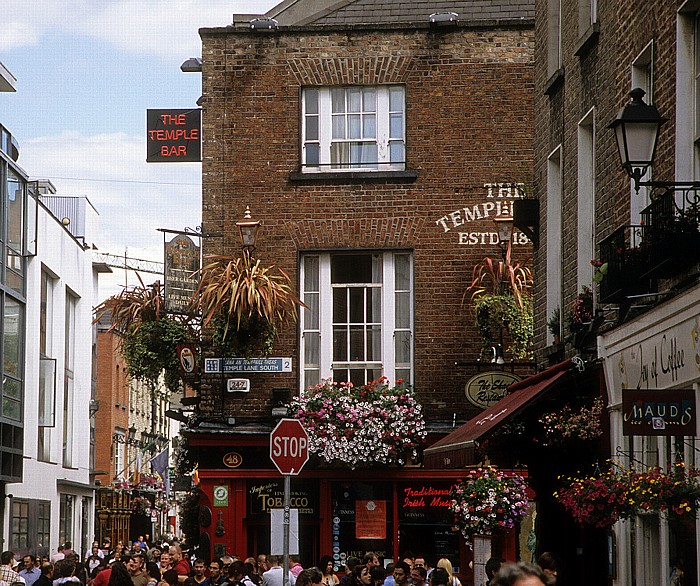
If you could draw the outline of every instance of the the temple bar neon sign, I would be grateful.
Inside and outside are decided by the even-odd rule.
[[[201,162],[201,108],[193,109],[147,109],[147,162]]]
[[[696,436],[696,403],[694,390],[636,390],[629,389],[622,391],[623,423],[623,436]]]

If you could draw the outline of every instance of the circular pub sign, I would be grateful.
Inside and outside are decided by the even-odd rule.
[[[507,387],[515,382],[521,380],[519,376],[511,373],[499,371],[488,371],[476,374],[469,379],[465,385],[465,395],[469,402],[478,407],[484,409],[489,407],[505,396]]]

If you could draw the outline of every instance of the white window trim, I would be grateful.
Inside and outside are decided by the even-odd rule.
[[[595,117],[595,107],[590,109],[578,123],[577,168],[577,186],[578,190],[577,205],[577,270],[578,290],[585,286],[593,289],[593,269],[591,262],[595,257],[596,253],[595,242],[595,142],[596,138]]]
[[[319,93],[319,102],[318,125],[320,150],[318,167],[306,167],[306,102],[304,90],[302,94],[301,146],[302,152],[302,171],[306,173],[333,172],[373,172],[391,170],[405,170],[406,166],[405,161],[400,163],[391,163],[390,142],[398,140],[390,137],[390,87],[401,87],[403,91],[403,118],[402,122],[403,132],[404,154],[406,149],[406,87],[398,83],[389,85],[359,86],[376,88],[376,138],[378,159],[376,167],[362,167],[356,164],[349,168],[335,168],[331,164],[332,126],[331,91],[333,86],[314,87]]]
[[[410,377],[413,382],[415,365],[413,340],[415,331],[414,326],[415,315],[414,306],[414,275],[413,254],[409,251],[394,250],[390,251],[351,251],[361,253],[382,254],[382,267],[381,340],[382,348],[381,355],[382,373],[394,384],[396,380],[395,345],[395,283],[394,254],[408,254],[410,261],[411,304],[410,319],[411,345],[410,352]],[[309,256],[319,256],[319,329],[320,333],[319,354],[320,380],[331,378],[333,370],[333,301],[331,279],[331,256],[337,252],[302,253],[300,265],[300,284],[305,282],[304,266],[303,258]],[[301,329],[299,359],[299,389],[302,394],[305,390],[305,378],[304,359],[305,355],[304,318],[304,307],[299,322]]]

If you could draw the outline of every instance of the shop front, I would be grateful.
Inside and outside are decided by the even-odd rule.
[[[344,468],[315,468],[310,462],[299,476],[291,477],[290,506],[298,510],[298,533],[300,558],[303,566],[317,565],[322,556],[331,555],[338,571],[349,556],[361,557],[368,551],[376,552],[386,563],[400,559],[407,552],[424,556],[432,566],[441,558],[448,558],[458,574],[465,576],[464,583],[470,584],[468,566],[472,559],[471,551],[454,525],[454,517],[449,508],[451,486],[465,474],[459,470],[432,470],[414,466],[351,470]],[[199,473],[201,494],[200,507],[200,548],[208,547],[211,557],[234,554],[244,556],[271,552],[271,510],[284,508],[283,479],[269,460],[268,436],[227,436],[226,443],[203,434],[190,434],[190,446],[201,449]]]

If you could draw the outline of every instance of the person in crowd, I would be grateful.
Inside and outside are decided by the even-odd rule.
[[[372,583],[370,570],[367,566],[362,564],[357,564],[354,568],[352,572],[351,584],[354,586],[371,586]]]
[[[0,554],[0,579],[4,581],[11,586],[13,583],[22,581],[18,573],[13,569],[14,563],[14,553],[11,551],[5,551]]]
[[[257,560],[253,557],[249,557],[245,559],[244,563],[246,570],[246,577],[252,586],[261,586],[262,580],[258,573],[257,566]]]
[[[34,586],[53,586],[53,572],[54,568],[52,562],[43,562],[40,567],[40,577],[35,581]]]
[[[124,563],[132,580],[134,586],[147,586],[148,579],[143,569],[143,558],[141,553],[121,557]]]
[[[503,564],[492,580],[492,586],[546,586],[547,582],[544,572],[539,566],[525,562],[520,562],[516,563],[507,563]]]
[[[71,562],[74,566],[74,576],[77,577],[80,582],[83,586],[87,583],[89,576],[86,566],[80,561],[79,556],[77,552],[73,552],[72,554],[67,554],[65,559]]]
[[[548,586],[555,586],[557,583],[560,564],[558,558],[551,552],[543,552],[539,557],[536,564],[543,570]]]
[[[101,559],[104,558],[104,554],[100,548],[99,546],[99,542],[94,540],[91,546],[90,551],[86,556],[86,559],[92,555],[92,549],[96,547],[98,551],[98,555]]]
[[[129,555],[134,555],[139,554],[143,551],[142,550],[139,540],[132,542],[131,547],[129,551]]]
[[[159,566],[161,573],[161,575],[168,570],[172,569],[172,559],[171,561],[169,550],[166,550],[161,553],[160,557]]]
[[[289,555],[290,567],[290,571],[294,576],[296,580],[300,572],[304,569],[300,563],[300,559],[298,555]]]
[[[266,554],[259,554],[257,557],[257,571],[259,579],[256,584],[262,585],[263,574],[270,569],[270,567],[267,556]]]
[[[94,568],[90,573],[88,579],[88,585],[93,586],[95,580],[99,573],[106,569],[107,565],[103,558],[100,565]]]
[[[429,582],[431,586],[448,586],[448,582],[451,580],[447,572],[444,568],[436,568],[431,572]]]
[[[76,554],[77,552],[74,551],[72,547],[72,542],[70,541],[66,541],[64,545],[64,556],[68,557],[67,556]]]
[[[106,537],[103,542],[101,550],[103,554],[104,559],[109,560],[113,555],[114,550],[112,546],[111,537]]]
[[[405,586],[409,583],[410,571],[410,567],[407,563],[403,561],[398,561],[395,565],[393,574],[395,586]]]
[[[263,586],[283,586],[283,569],[280,565],[281,561],[282,561],[281,556],[271,556],[267,557],[270,564],[270,569],[263,574]],[[291,572],[289,572],[288,584],[291,586],[295,586],[295,578]]]
[[[322,574],[323,582],[324,586],[338,586],[339,581],[333,570],[334,563],[332,557],[328,555],[323,555],[319,562],[318,567]]]
[[[427,562],[426,558],[422,556],[417,556],[414,561],[414,567],[418,566],[419,567],[424,567],[426,571],[426,578],[430,578],[429,577],[432,571],[432,569]]]
[[[57,553],[56,553],[51,556],[51,561],[55,564],[56,562],[65,558],[65,552],[64,554],[65,549],[63,544],[60,544],[57,549]]]
[[[485,586],[491,586],[491,582],[505,560],[499,557],[493,557],[486,561],[485,567],[485,571],[487,579]]]
[[[352,573],[356,566],[361,565],[361,560],[354,556],[349,556],[346,561],[345,566],[345,572],[344,576],[340,580],[340,586],[349,586],[352,582]]]
[[[65,558],[58,561],[54,566],[54,575],[53,586],[59,586],[63,585],[70,586],[74,586],[80,583],[80,579],[75,574],[75,565],[70,558],[69,560]]]
[[[234,559],[234,560],[228,569],[228,584],[231,586],[243,586],[244,582],[245,575],[245,564],[239,559]]]
[[[133,582],[130,574],[126,566],[123,562],[119,561],[112,564],[111,568],[102,572],[98,575],[98,578],[104,574],[109,573],[107,586],[133,586]]]
[[[169,551],[172,565],[172,569],[176,571],[179,577],[178,579],[180,583],[184,583],[189,576],[191,571],[190,563],[183,556],[182,548],[178,545],[173,546],[170,546]]]
[[[223,574],[223,561],[220,559],[213,559],[209,564],[208,568],[209,570],[209,581],[211,586],[220,586],[225,581],[225,577]]]
[[[209,586],[209,582],[206,576],[206,564],[204,560],[200,558],[196,558],[193,563],[193,575],[185,581],[185,586]]]
[[[323,578],[322,573],[316,568],[310,568],[301,571],[297,577],[296,586],[322,586],[322,582]]]
[[[447,571],[450,581],[449,586],[461,586],[460,580],[454,575],[453,568],[452,564],[448,558],[441,558],[438,562],[436,566],[437,567],[445,569]]]
[[[370,573],[372,581],[372,586],[383,586],[386,578],[386,573],[383,567],[379,566],[370,568]]]
[[[174,569],[170,569],[162,574],[163,581],[160,583],[169,586],[178,586],[179,581],[179,577],[177,573]]]
[[[381,566],[379,556],[374,552],[370,551],[366,552],[363,558],[362,563],[367,566],[370,570],[374,567],[378,567]]]
[[[386,569],[385,567],[386,577],[384,582],[384,586],[395,586],[394,573],[395,567],[395,563],[391,562],[391,563],[387,564]]]
[[[427,576],[427,572],[424,566],[413,565],[415,566],[410,570],[411,584],[414,586],[426,586]]]
[[[97,546],[93,546],[91,552],[90,556],[86,559],[86,566],[89,574],[93,574],[92,573],[94,569],[102,564],[102,559],[99,555],[99,549]]]
[[[36,581],[38,580],[41,575],[41,570],[36,567],[36,558],[30,554],[23,555],[22,562],[23,566],[18,575],[24,579],[26,586],[33,586]]]
[[[160,570],[155,562],[150,561],[146,563],[145,568],[145,572],[147,579],[147,586],[157,586],[161,581],[161,574]]]

